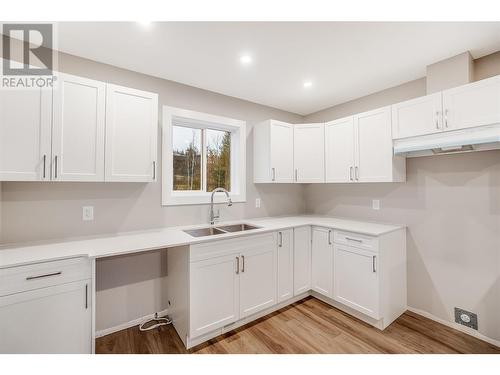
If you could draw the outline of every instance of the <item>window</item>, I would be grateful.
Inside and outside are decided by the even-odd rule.
[[[162,199],[164,205],[197,204],[209,203],[212,190],[218,187],[222,187],[229,191],[233,202],[240,202],[245,201],[245,155],[246,143],[245,122],[238,120],[164,106],[163,111],[162,184]],[[224,200],[222,195],[216,194],[216,202]]]

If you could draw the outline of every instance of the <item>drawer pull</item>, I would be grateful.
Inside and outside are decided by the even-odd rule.
[[[376,273],[376,256],[374,256],[376,255],[372,256],[372,272],[375,273]]]
[[[331,245],[332,245],[331,236],[332,231],[330,229],[328,232],[328,244]]]
[[[86,284],[85,287],[85,309],[88,309],[88,284]]]
[[[25,277],[27,281],[32,280],[34,280],[47,277],[62,275],[62,271],[59,271],[57,272],[46,274],[34,276]]]
[[[240,263],[238,255],[236,258],[236,266],[237,264],[236,274],[239,274],[240,272]]]
[[[283,246],[283,237],[282,232],[279,232],[279,242],[278,246],[281,247]]]
[[[245,258],[242,254],[241,258],[242,256],[242,271],[240,272],[244,273],[245,271]]]
[[[347,240],[356,242],[361,243],[364,241],[360,239],[351,238],[349,237],[345,237],[346,239]]]

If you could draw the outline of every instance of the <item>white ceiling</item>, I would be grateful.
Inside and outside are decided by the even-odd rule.
[[[469,50],[475,58],[500,50],[500,23],[426,23],[320,22],[222,23],[217,22],[179,23],[153,23],[147,27],[133,22],[72,23],[66,22],[58,25],[58,47],[61,51],[143,73],[167,79],[304,115],[424,76],[427,65]],[[243,67],[238,58],[245,53],[252,55],[253,63]],[[303,87],[304,80],[311,80],[313,85],[307,89]]]

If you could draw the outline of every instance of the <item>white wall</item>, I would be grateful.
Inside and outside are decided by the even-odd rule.
[[[407,182],[390,184],[340,184],[308,185],[305,190],[306,212],[311,213],[332,215],[405,224],[408,228],[408,304],[447,321],[453,321],[453,307],[461,307],[479,314],[479,333],[500,341],[500,150],[474,153],[407,159]],[[426,94],[424,78],[307,116],[304,121],[327,121]],[[480,79],[500,73],[500,53],[498,53],[477,60],[475,66],[475,78]],[[377,211],[371,209],[372,199],[380,199],[381,210]]]

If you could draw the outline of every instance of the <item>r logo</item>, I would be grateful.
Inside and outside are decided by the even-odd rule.
[[[3,24],[2,36],[3,40],[3,58],[7,63],[3,63],[3,75],[7,76],[12,75],[52,75],[53,65],[53,24]],[[22,54],[18,53],[22,61],[18,62],[11,59],[13,54],[13,47],[11,44],[13,39],[17,39],[21,41],[22,45]]]

